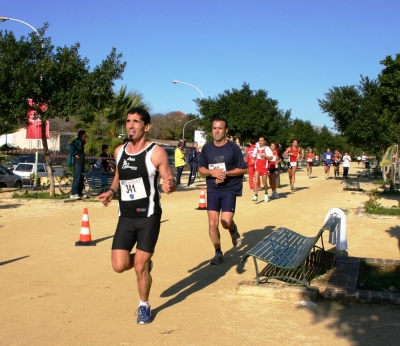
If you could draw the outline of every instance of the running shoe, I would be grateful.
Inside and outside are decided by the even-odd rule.
[[[151,310],[150,306],[139,306],[135,314],[137,317],[137,323],[140,324],[146,324],[150,323],[152,318],[151,314]]]
[[[254,196],[252,199],[252,201],[256,201],[254,202],[258,201],[258,196]]]
[[[264,202],[268,202],[269,200],[268,196],[266,193],[264,197]]]
[[[276,190],[275,192],[274,190],[273,194],[273,198],[278,199],[279,199],[279,196]]]
[[[240,247],[242,242],[242,240],[239,233],[238,232],[236,224],[234,229],[232,234],[231,232],[232,243],[234,247]]]
[[[222,263],[223,259],[223,253],[221,252],[216,252],[214,257],[210,260],[210,264],[213,265],[220,265],[218,264]]]
[[[291,190],[294,191],[295,191],[295,189],[294,185],[291,185]]]
[[[73,194],[75,195],[70,195],[70,199],[74,199],[77,200],[81,198],[78,194]]]

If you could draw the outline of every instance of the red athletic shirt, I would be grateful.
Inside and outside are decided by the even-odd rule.
[[[248,166],[254,166],[255,164],[255,160],[253,158],[253,153],[256,146],[255,145],[251,145],[251,146],[247,148],[245,152],[246,154],[246,155]]]
[[[289,153],[291,153],[294,155],[289,156],[289,161],[292,162],[296,162],[297,160],[298,155],[299,157],[299,152],[300,152],[299,148],[295,147],[292,146],[289,151]]]
[[[309,160],[311,159],[312,161],[315,157],[314,153],[307,153],[306,158],[307,158],[307,162],[311,162]]]

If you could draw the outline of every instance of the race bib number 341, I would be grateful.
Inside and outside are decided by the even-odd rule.
[[[147,197],[144,185],[142,178],[138,178],[136,179],[128,180],[124,180],[120,181],[121,195],[121,200],[124,201],[130,201],[142,199]]]
[[[224,162],[220,163],[209,164],[209,169],[222,169],[225,173],[226,169],[226,166]]]

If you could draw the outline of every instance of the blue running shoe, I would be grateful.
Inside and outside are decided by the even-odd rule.
[[[151,310],[150,306],[139,306],[139,307],[136,312],[135,315],[137,315],[137,323],[140,324],[147,324],[151,322],[152,318],[151,314]]]

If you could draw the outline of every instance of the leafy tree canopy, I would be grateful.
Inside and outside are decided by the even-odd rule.
[[[325,99],[319,99],[318,102],[321,109],[333,119],[336,129],[342,133],[353,146],[359,147],[373,153],[380,152],[382,153],[394,142],[398,143],[400,132],[400,56],[398,53],[395,60],[389,56],[380,63],[385,66],[376,80],[361,76],[361,80],[359,86],[350,86],[334,87],[325,94]]]
[[[12,31],[0,31],[0,124],[5,122],[19,126],[25,126],[27,111],[34,110],[39,118],[43,121],[58,117],[67,119],[73,115],[85,121],[90,121],[94,119],[96,112],[105,108],[112,102],[114,95],[113,88],[115,80],[121,78],[126,64],[120,61],[122,55],[116,53],[116,48],[112,48],[110,53],[99,66],[95,66],[91,71],[88,58],[82,58],[79,53],[80,45],[76,43],[70,47],[54,47],[51,43],[51,38],[45,36],[45,32],[48,27],[46,22],[42,28],[38,29],[38,34],[34,32],[27,38],[23,36],[17,41]],[[51,164],[45,132],[45,126],[42,126],[42,141],[46,156],[46,163]],[[49,174],[51,183],[50,194],[54,195],[54,180],[50,167]],[[1,131],[7,132],[5,127],[0,127]]]
[[[310,121],[304,121],[299,119],[295,119],[291,124],[288,130],[289,135],[287,139],[286,145],[289,147],[294,139],[297,139],[299,144],[302,148],[310,148],[308,147],[314,148],[317,142],[318,132],[314,128]]]
[[[289,126],[290,110],[285,112],[278,108],[278,101],[268,97],[267,91],[263,90],[251,90],[249,84],[244,83],[241,90],[232,89],[232,91],[226,90],[213,99],[196,99],[202,118],[201,125],[206,132],[211,132],[212,120],[217,117],[223,117],[227,119],[229,124],[229,129],[228,136],[238,137],[241,143],[248,141],[252,138],[256,138],[261,135],[265,136],[269,141],[273,140],[281,143],[286,137],[285,132]]]
[[[24,126],[26,121],[26,111],[33,109],[43,121],[56,117],[67,118],[72,115],[88,121],[93,119],[95,112],[105,107],[113,98],[113,92],[114,80],[121,78],[126,64],[120,61],[122,55],[116,53],[116,48],[112,48],[111,52],[100,65],[90,70],[88,59],[80,56],[79,51],[80,47],[79,42],[70,47],[54,47],[51,43],[51,39],[44,37],[48,24],[46,23],[43,28],[38,29],[39,37],[35,32],[29,35],[30,39],[23,36],[17,41],[12,31],[0,31],[0,84],[1,88],[0,99],[0,120],[7,120],[19,126]],[[34,102],[29,106],[26,99],[30,99]],[[45,111],[42,105],[46,106]]]

